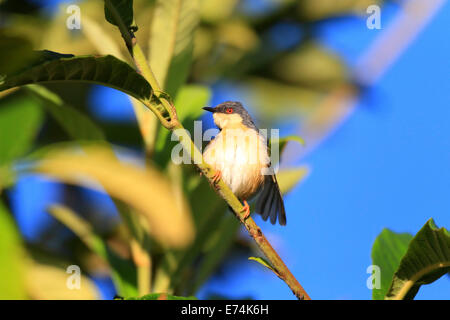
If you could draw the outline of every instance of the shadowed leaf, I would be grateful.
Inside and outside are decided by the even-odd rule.
[[[204,246],[205,255],[198,267],[192,286],[188,292],[192,294],[198,291],[216,269],[223,259],[232,245],[240,225],[238,220],[230,215],[222,218],[222,220],[217,224],[218,228],[211,234],[207,234],[206,240],[207,242]],[[213,212],[213,214],[220,217],[219,212]]]
[[[77,235],[84,244],[104,260],[108,262],[111,267],[111,276],[117,291],[120,295],[127,296],[133,296],[137,294],[136,285],[136,271],[131,262],[122,259],[108,248],[103,240],[96,234],[94,232],[89,224],[78,215],[70,209],[61,205],[53,205],[48,208],[48,212],[56,219]]]
[[[105,0],[105,5],[104,9],[105,13],[105,17],[108,22],[120,28],[122,23],[127,28],[133,27],[137,30],[135,26],[132,26],[134,21],[133,12],[133,0]]]
[[[26,89],[44,102],[42,105],[55,120],[61,125],[71,138],[82,140],[105,140],[105,136],[101,129],[88,117],[80,112],[76,109],[68,105],[56,94],[42,86],[38,85],[27,85]]]
[[[11,36],[7,35],[0,31],[0,79],[2,74],[7,74],[13,72],[15,72],[31,61],[33,60],[34,56],[32,50],[32,45],[27,39],[19,37]],[[11,54],[12,51],[15,54]]]
[[[23,85],[50,82],[81,82],[94,83],[111,87],[124,92],[140,100],[146,100],[150,98],[151,92],[151,88],[147,81],[130,66],[126,63],[110,55],[97,57],[89,56],[68,57],[57,53],[48,52],[39,52],[40,55],[38,61],[28,66],[18,73],[7,75],[0,80],[0,91],[14,87]]]

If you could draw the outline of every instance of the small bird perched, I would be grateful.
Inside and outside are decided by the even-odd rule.
[[[270,217],[271,224],[276,224],[277,216],[280,225],[286,225],[286,213],[281,193],[274,173],[271,166],[267,142],[265,138],[259,131],[249,114],[240,102],[227,101],[214,107],[204,107],[203,109],[213,113],[214,122],[221,131],[207,146],[203,154],[204,160],[217,171],[212,180],[216,184],[221,177],[237,197],[243,201],[244,205],[245,219],[250,215],[250,208],[247,201],[259,191],[260,195],[256,204],[256,212],[262,215],[264,222]]]

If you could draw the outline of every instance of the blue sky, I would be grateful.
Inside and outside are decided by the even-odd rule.
[[[292,271],[313,299],[371,299],[371,291],[366,287],[367,267],[371,265],[370,252],[375,238],[384,227],[400,232],[416,233],[431,216],[437,225],[450,228],[450,110],[449,106],[450,78],[450,42],[444,33],[450,29],[450,3],[446,3],[440,12],[381,79],[370,89],[369,96],[374,98],[362,100],[350,118],[330,137],[297,164],[308,164],[313,169],[308,178],[285,198],[288,220],[287,227],[273,226],[255,218]],[[276,277],[254,262],[244,261],[224,275],[213,279],[201,290],[200,297],[213,292],[236,298],[250,296],[256,299],[294,299],[288,287]],[[367,30],[364,19],[353,18],[323,23],[319,29],[319,35],[323,44],[340,53],[351,65],[381,31]],[[43,211],[45,204],[57,196],[57,188],[51,183],[44,183],[47,189],[41,188],[42,182],[32,177],[20,183],[15,193],[15,212],[23,233],[30,239],[36,236],[36,220],[46,224],[48,217]],[[113,121],[133,118],[130,108],[99,108],[99,95],[111,94],[111,90],[98,87],[93,92],[91,103],[103,112],[94,112],[95,117],[108,117]],[[445,277],[432,285],[422,287],[417,299],[450,299],[450,279]],[[239,100],[245,93],[234,90],[229,86],[215,86],[212,104],[227,99]],[[389,6],[382,10],[382,24],[387,25],[396,12],[396,7]],[[33,196],[33,201],[19,201],[24,195]],[[291,28],[294,37],[301,37],[297,29]],[[290,25],[281,25],[282,30],[289,30]],[[127,110],[125,114],[117,114],[117,110]],[[30,207],[25,203],[34,203],[34,208]],[[124,98],[119,94],[113,100]]]

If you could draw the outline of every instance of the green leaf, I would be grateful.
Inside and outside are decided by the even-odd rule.
[[[34,57],[32,50],[32,45],[27,39],[19,37],[7,35],[0,31],[0,79],[2,74],[7,74],[18,70],[31,61]],[[15,54],[11,54],[12,51]]]
[[[273,143],[271,138],[269,141],[269,148],[271,151],[273,146],[275,148],[278,147],[279,153],[278,153],[280,158],[281,157],[286,146],[289,141],[294,141],[299,143],[303,146],[305,145],[305,141],[299,136],[292,135],[290,136],[283,137],[278,139],[278,143],[277,144],[275,140]],[[273,163],[273,165],[277,164],[278,163]]]
[[[94,13],[92,18],[86,14],[84,14],[82,20],[83,18],[83,26],[81,30],[87,39],[96,50],[96,52],[102,55],[106,55],[110,54],[120,59],[125,61],[127,58],[122,53],[120,49],[121,42],[115,40],[111,34],[105,30],[105,26],[98,21],[94,17]]]
[[[105,4],[104,9],[105,13],[105,17],[108,22],[120,28],[122,23],[128,29],[133,28],[133,32],[137,30],[137,26],[133,26],[134,19],[133,14],[133,0],[105,0]]]
[[[193,121],[201,115],[203,111],[202,107],[206,105],[210,98],[211,94],[210,90],[206,87],[198,85],[186,85],[181,88],[175,99],[174,103],[177,107],[177,114],[179,120],[187,130],[193,129]],[[158,134],[158,138],[156,148],[159,151],[166,148],[169,139],[170,132],[162,127]]]
[[[372,248],[372,264],[380,268],[380,283],[381,287],[378,289],[374,287],[372,290],[372,296],[374,300],[380,300],[384,299],[392,280],[395,271],[400,264],[401,259],[407,251],[408,245],[413,237],[410,233],[396,233],[387,229],[383,229],[381,233],[376,238]]]
[[[94,83],[114,88],[124,92],[140,100],[146,100],[150,98],[151,94],[151,88],[147,81],[128,64],[110,55],[104,56],[78,56],[66,57],[69,56],[47,51],[45,52],[40,52],[39,59],[33,64],[28,65],[21,72],[6,75],[3,79],[0,79],[0,92],[13,87],[31,84],[51,82],[81,82]]]
[[[203,112],[202,108],[206,105],[210,98],[211,93],[209,89],[206,87],[198,85],[186,85],[181,88],[178,93],[174,102],[177,107],[177,111],[178,117],[184,128],[193,134],[194,122]],[[172,147],[179,142],[177,141],[171,141],[171,133],[164,128],[160,127],[157,138],[155,149],[157,153],[155,156],[155,162],[159,164],[162,168],[166,165],[170,159]]]
[[[43,101],[43,106],[48,112],[61,126],[71,138],[81,140],[105,140],[105,136],[101,129],[88,117],[76,109],[66,103],[56,94],[42,86],[38,85],[27,85],[26,89],[39,99]]]
[[[0,166],[8,163],[21,156],[28,151],[40,128],[43,119],[41,108],[36,100],[30,97],[20,95],[16,95],[0,101]]]
[[[287,54],[273,64],[272,71],[275,77],[287,83],[307,86],[322,89],[328,89],[338,84],[348,82],[349,77],[347,68],[340,56],[320,45],[314,42],[307,42],[297,50]]]
[[[199,21],[199,0],[158,0],[156,6],[149,45],[150,51],[149,61],[155,75],[163,90],[173,97],[176,96],[178,89],[186,80],[192,60],[194,31]]]
[[[261,257],[249,257],[248,260],[252,260],[257,262],[264,266],[273,272],[277,275],[278,275],[278,273],[270,264],[267,260]]]
[[[2,192],[2,189],[6,189],[14,184],[16,179],[16,175],[12,167],[12,165],[5,165],[1,166],[0,164],[0,196]]]
[[[178,118],[181,122],[192,121],[200,116],[204,112],[202,107],[206,105],[212,95],[208,87],[203,86],[199,85],[186,85],[181,88],[176,97],[175,102],[177,109]]]
[[[282,169],[276,174],[281,193],[285,194],[292,190],[296,185],[306,177],[309,172],[309,168],[303,165],[302,167]]]
[[[151,294],[148,294],[141,297],[133,298],[127,298],[124,300],[197,300],[197,298],[193,296],[184,297],[180,296],[176,296],[168,294],[162,293],[155,293]]]
[[[393,280],[386,295],[385,299],[413,299],[417,293],[421,285],[431,283],[450,272],[450,233],[444,228],[438,229],[434,223],[433,219],[430,219],[414,237],[409,244],[408,249],[406,253],[401,260],[400,265],[394,275]]]
[[[27,297],[25,285],[25,275],[26,271],[25,258],[25,251],[22,245],[20,237],[11,214],[8,211],[0,200],[0,222],[2,233],[0,239],[0,273],[2,276],[0,283],[0,299],[26,299]]]
[[[305,146],[306,143],[305,143],[304,139],[299,136],[292,135],[290,136],[283,137],[279,139],[279,147],[281,152],[280,153],[283,151],[286,145],[289,141],[295,141],[299,143],[303,146]]]

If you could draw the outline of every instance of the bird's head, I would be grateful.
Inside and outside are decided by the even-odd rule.
[[[203,109],[207,111],[212,112],[215,124],[221,129],[234,128],[242,126],[242,125],[248,128],[257,129],[251,117],[247,111],[240,102],[226,101],[214,107],[204,107]]]

